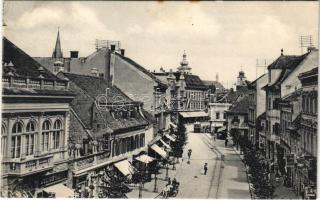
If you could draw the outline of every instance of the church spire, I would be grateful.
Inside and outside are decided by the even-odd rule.
[[[61,49],[60,38],[59,27],[58,30],[57,39],[56,41],[55,48],[52,55],[52,58],[63,58],[62,50]]]

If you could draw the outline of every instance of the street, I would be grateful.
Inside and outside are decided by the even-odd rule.
[[[224,145],[224,140],[216,140],[214,143],[209,134],[203,133],[195,133],[191,132],[188,126],[188,143],[185,148],[184,155],[184,160],[177,172],[177,180],[180,181],[180,190],[177,197],[180,198],[241,198],[241,199],[250,198],[250,194],[244,166],[239,157],[234,151],[230,144],[226,149]],[[187,164],[187,150],[192,148],[192,154],[190,164]],[[208,163],[208,171],[207,175],[203,175],[203,169],[204,163]],[[224,154],[224,161],[221,161],[221,154]]]
[[[169,175],[172,181],[174,176],[180,184],[179,192],[176,198],[200,198],[204,199],[209,198],[219,198],[223,199],[232,198],[249,199],[250,195],[248,183],[246,178],[246,174],[244,166],[240,159],[239,155],[234,151],[231,144],[225,149],[224,140],[217,140],[214,142],[210,135],[206,133],[194,133],[189,129],[192,127],[187,127],[188,131],[188,142],[184,149],[184,154],[182,159],[180,159],[180,163],[176,165],[176,170],[172,170],[170,166]],[[154,198],[158,196],[158,193],[153,193],[154,183],[154,179],[144,185],[142,198]],[[167,182],[164,180],[165,174],[165,170],[162,170],[162,172],[158,177],[158,192],[161,192]],[[138,186],[134,190],[126,195],[130,198],[138,198]],[[192,149],[192,154],[189,164],[187,155],[188,149]],[[208,170],[207,175],[204,175],[204,164],[208,162]],[[224,161],[221,161],[221,155],[224,154]]]

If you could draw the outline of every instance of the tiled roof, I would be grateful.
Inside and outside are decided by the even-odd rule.
[[[256,118],[259,120],[266,119],[266,112],[264,112]]]
[[[168,86],[164,83],[149,71],[147,70],[143,67],[131,59],[120,54],[116,52],[115,51],[115,55],[119,56],[121,58],[129,63],[133,66],[137,68],[137,69],[141,71],[150,77],[155,81],[162,87],[163,87],[167,88],[166,87]]]
[[[305,77],[311,76],[318,75],[318,67],[316,67],[308,71],[301,73],[300,73],[298,77],[300,78],[298,79],[301,79]]]
[[[300,63],[309,53],[307,53],[305,54],[300,56],[296,56],[282,55],[272,63],[268,66],[268,70],[271,69],[290,69],[292,70],[296,68]]]
[[[230,108],[227,112],[231,113],[246,114],[248,113],[249,102],[249,98],[248,95],[246,95],[244,96],[239,98]]]
[[[240,88],[236,91],[231,91],[227,94],[226,99],[227,102],[234,103],[238,98],[239,97],[246,94],[248,91],[249,90],[245,87],[242,87]]]
[[[223,85],[219,82],[217,81],[212,81],[205,80],[201,81],[208,87],[211,87],[209,86],[214,85],[218,91],[223,91],[224,89]]]
[[[83,90],[91,97],[95,99],[98,95],[105,94],[106,92],[106,88],[108,88],[108,84],[106,80],[102,78],[88,75],[83,75],[68,73],[64,73],[65,76]],[[120,89],[115,86],[113,86],[108,89],[108,101],[111,101],[110,102],[119,100],[118,96],[119,97],[124,101],[128,102],[133,101],[123,93]]]
[[[273,89],[280,89],[281,84],[292,72],[309,54],[310,53],[307,53],[300,56],[281,56],[275,61],[270,65],[268,66],[268,70],[273,69],[282,69],[281,74],[280,74],[278,79],[271,85],[267,85],[262,88],[264,89],[268,89],[266,88]]]
[[[38,69],[41,67],[43,68],[42,76],[46,79],[55,80],[60,80],[50,72],[42,66],[32,58],[19,48],[10,41],[4,37],[3,38],[3,61],[4,63],[8,63],[13,62],[11,63],[15,66],[11,67],[3,67],[3,75],[6,75],[10,70],[9,68],[13,71],[14,76],[26,77],[35,78],[39,77],[40,73]]]
[[[200,78],[199,76],[195,75],[188,74],[184,74],[184,76],[186,84],[186,88],[189,89],[202,90],[206,90],[208,89],[206,85],[204,83]],[[161,80],[163,81],[161,82],[167,83],[167,81],[166,79],[169,74],[169,72],[157,72],[159,73],[154,72],[152,74]],[[177,82],[178,80],[179,82],[181,73],[179,72],[173,72],[174,77],[175,76]]]
[[[74,94],[73,93],[69,91],[59,90],[50,90],[42,89],[24,88],[14,88],[8,87],[10,88],[3,88],[2,90],[2,94],[5,95],[23,95],[42,96],[64,96],[62,97],[70,96],[74,96]]]
[[[186,88],[188,89],[205,90],[207,89],[206,85],[204,85],[204,84],[200,78],[199,76],[195,75],[186,74],[184,75],[186,83]]]
[[[58,74],[67,77],[70,81],[70,87],[73,89],[77,96],[75,98],[71,103],[72,108],[87,128],[92,129],[93,110],[96,108],[95,101],[96,97],[101,94],[105,94],[106,88],[108,88],[108,84],[106,80],[102,78],[86,75],[82,75],[67,73],[62,73]],[[114,131],[121,131],[125,130],[129,128],[133,128],[140,127],[148,125],[148,121],[147,121],[136,111],[135,117],[127,118],[126,119],[121,117],[115,119],[109,111],[97,110],[99,114],[97,117],[100,122],[104,122],[106,126]],[[108,102],[114,103],[120,100],[126,103],[137,103],[132,100],[124,94],[121,90],[114,86],[110,86],[108,90]],[[100,135],[102,134],[98,130],[94,135],[98,134]]]

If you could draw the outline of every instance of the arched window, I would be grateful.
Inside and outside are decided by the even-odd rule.
[[[42,126],[42,130],[41,147],[42,151],[44,151],[45,152],[49,150],[49,138],[51,125],[49,120],[47,120],[43,122]]]
[[[56,120],[53,127],[54,131],[53,129],[52,138],[53,149],[59,149],[60,145],[60,141],[62,137],[62,124],[60,120]]]
[[[139,148],[140,148],[140,140],[139,142],[140,138],[139,135],[136,135],[135,139],[137,140],[135,140],[136,144],[136,149]]]
[[[144,143],[145,137],[144,133],[143,135],[142,133],[140,136],[140,147],[143,147],[145,142]]]
[[[22,130],[23,126],[21,122],[16,122],[13,126],[12,131],[11,150],[11,154],[12,158],[20,158],[21,154],[21,138]]]
[[[3,157],[4,158],[6,157],[7,141],[7,130],[4,124],[2,124],[1,131],[1,154]]]
[[[25,151],[26,155],[33,155],[34,151],[35,137],[35,133],[36,129],[34,128],[36,127],[34,121],[33,123],[32,121],[28,123],[26,127],[25,145]]]

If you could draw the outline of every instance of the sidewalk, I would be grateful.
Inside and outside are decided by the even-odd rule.
[[[292,189],[293,188],[284,187],[282,183],[280,186],[275,187],[275,189],[273,197],[275,199],[301,199],[301,197],[297,196]],[[237,151],[236,147],[233,147],[233,149],[238,155],[241,160],[245,157],[244,156],[243,154],[240,154],[240,147]]]
[[[246,169],[239,155],[240,152],[235,152],[230,141],[226,148],[225,145],[224,140],[216,140],[215,143],[216,148],[224,155],[224,158],[223,178],[221,178],[222,183],[220,183],[219,193],[218,198],[231,199],[251,199],[250,191],[249,186],[247,179]]]
[[[158,192],[153,192],[154,190],[155,181],[154,180],[154,175],[152,175],[152,180],[149,182],[145,183],[143,188],[142,189],[142,198],[154,198],[158,196],[159,194],[163,189],[167,183],[167,181],[165,181],[166,169],[161,168],[159,171],[160,173],[157,174],[157,186]],[[138,184],[134,187],[129,187],[134,190],[130,191],[132,192],[126,194],[127,197],[130,198],[135,198],[135,199],[139,198],[139,184]],[[180,165],[179,163],[175,165],[176,169],[176,170],[172,170],[172,165],[169,165],[168,176],[172,180],[176,173],[176,171],[179,170]],[[181,158],[180,161],[181,163]]]

